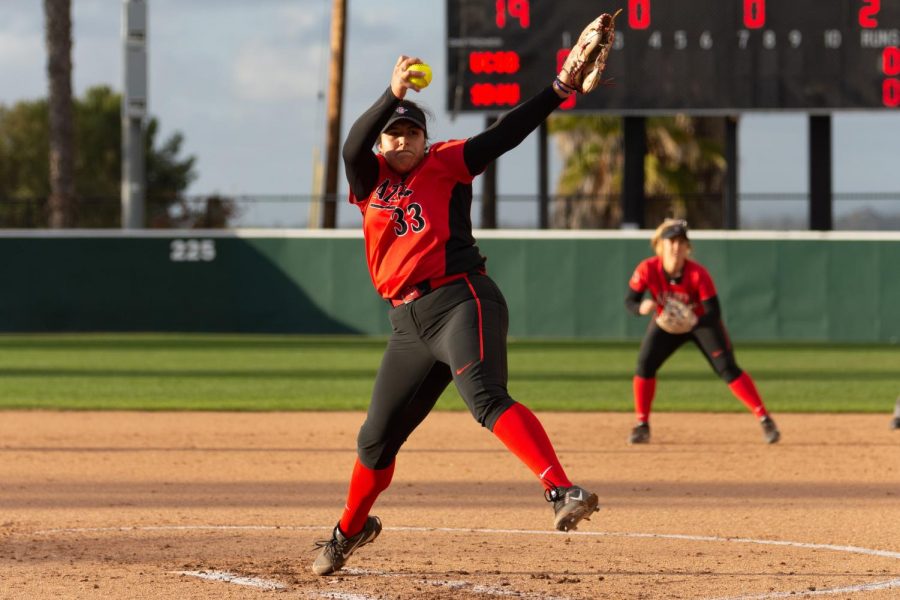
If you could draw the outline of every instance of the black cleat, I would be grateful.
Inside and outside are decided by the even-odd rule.
[[[640,422],[632,430],[628,442],[630,444],[647,444],[650,440],[650,432],[649,423],[645,422]]]
[[[780,439],[781,435],[773,419],[769,416],[764,416],[760,421],[766,443],[771,444],[777,443]]]
[[[589,492],[578,486],[574,486],[566,488],[552,488],[545,491],[545,497],[548,502],[552,502],[555,514],[554,527],[560,531],[571,531],[576,529],[578,524],[582,520],[589,520],[589,516],[593,513],[599,511],[597,495]]]
[[[331,574],[341,569],[347,560],[356,549],[375,540],[382,530],[381,520],[374,516],[369,516],[362,531],[355,535],[348,538],[341,532],[339,526],[335,526],[331,539],[318,541],[314,544],[322,550],[315,560],[312,569],[314,573],[321,576]]]

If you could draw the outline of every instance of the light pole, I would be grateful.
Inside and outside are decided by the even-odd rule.
[[[123,229],[142,229],[145,225],[145,203],[146,185],[143,125],[147,107],[147,55],[146,51],[147,9],[145,0],[123,0],[122,38],[123,44],[123,94],[121,107],[122,140],[121,225]]]

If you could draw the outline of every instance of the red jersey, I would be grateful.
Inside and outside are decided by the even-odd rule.
[[[383,298],[397,298],[402,290],[408,286],[452,274],[469,272],[482,266],[485,261],[475,245],[470,218],[473,176],[468,172],[463,155],[464,139],[432,144],[423,159],[408,175],[402,176],[391,170],[382,154],[377,155],[379,167],[378,182],[367,198],[356,198],[351,191],[350,198],[362,211],[367,262],[371,278],[376,289]]]
[[[674,298],[690,306],[698,317],[705,313],[701,302],[717,295],[711,276],[706,269],[700,264],[688,259],[685,263],[680,281],[676,282],[667,276],[662,266],[662,261],[660,257],[653,257],[644,260],[636,268],[629,282],[629,286],[633,291],[641,293],[648,290],[657,304],[657,315],[662,312],[662,308],[668,298]]]

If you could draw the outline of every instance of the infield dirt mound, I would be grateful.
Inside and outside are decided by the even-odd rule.
[[[399,455],[394,483],[374,507],[386,527],[380,538],[354,555],[340,576],[319,579],[310,573],[314,541],[328,536],[343,504],[362,413],[129,413],[2,412],[0,426],[0,598],[245,598],[278,592],[279,597],[355,599],[386,598],[766,598],[843,589],[840,598],[897,598],[900,586],[900,432],[888,430],[889,417],[878,415],[778,415],[784,441],[774,446],[765,445],[751,415],[657,414],[651,445],[627,447],[630,414],[540,414],[572,479],[600,495],[602,510],[573,534],[552,533],[552,513],[532,475],[491,435],[464,413],[433,413]]]

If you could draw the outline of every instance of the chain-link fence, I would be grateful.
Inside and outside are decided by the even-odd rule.
[[[358,228],[361,223],[360,210],[348,203],[344,194],[335,199],[306,195],[240,195],[229,196],[188,196],[175,202],[146,201],[146,227],[159,229],[226,228],[297,229],[320,228],[325,202],[337,202],[337,228]],[[501,195],[495,201],[497,227],[501,229],[539,229],[543,213],[551,229],[618,229],[621,225],[621,197],[573,196],[552,195],[542,201],[537,195]],[[738,220],[740,230],[804,230],[809,228],[809,196],[804,193],[754,193],[740,195],[738,199]],[[835,230],[865,230],[900,231],[900,192],[887,193],[840,193],[833,196],[833,222]],[[650,228],[667,216],[686,217],[696,229],[723,229],[723,202],[721,194],[686,196],[654,196],[646,198],[644,209],[644,226]],[[0,229],[47,228],[48,216],[46,199],[0,199]],[[121,205],[119,199],[103,198],[82,198],[74,206],[74,223],[77,228],[120,228]],[[485,208],[482,196],[474,196],[471,209],[473,227],[480,228]]]

